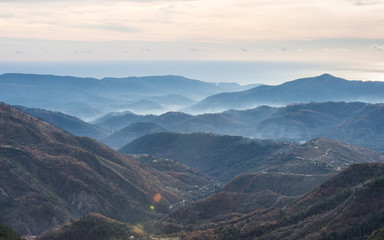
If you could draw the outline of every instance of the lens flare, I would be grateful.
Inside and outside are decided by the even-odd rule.
[[[161,194],[158,193],[154,196],[153,201],[156,203],[160,202],[160,201],[162,198]]]

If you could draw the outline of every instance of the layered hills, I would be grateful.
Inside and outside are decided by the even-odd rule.
[[[169,174],[159,171],[148,165],[123,156],[95,140],[85,137],[76,137],[48,123],[24,113],[8,105],[0,103],[0,207],[1,211],[0,222],[12,227],[19,233],[36,235],[59,224],[92,212],[97,212],[108,217],[132,224],[159,218],[170,211],[169,207],[173,204],[188,199],[188,195],[183,193],[207,185],[211,180],[196,182],[183,182]]]
[[[293,141],[297,142],[306,141],[318,137],[322,137],[334,139],[339,141],[351,143],[378,151],[383,151],[384,133],[381,122],[384,112],[384,104],[370,104],[358,102],[347,103],[345,102],[326,102],[322,103],[293,104],[279,108],[264,106],[242,111],[232,110],[220,113],[198,115],[194,116],[179,112],[170,112],[158,116],[152,115],[136,115],[129,113],[116,116],[109,115],[94,124],[108,129],[108,126],[117,126],[116,131],[135,122],[151,122],[171,131],[184,133],[203,132],[207,132],[224,135],[234,135],[262,139],[270,139],[282,141]]]
[[[95,213],[90,214],[71,221],[52,230],[46,232],[37,238],[39,240],[65,240],[69,239],[74,240],[83,240],[106,239],[139,239],[143,236],[142,231],[137,227],[133,227],[126,224],[106,217]]]
[[[349,81],[326,74],[317,77],[294,80],[277,86],[240,86],[236,84],[208,83],[176,76],[113,78],[98,79],[24,74],[5,74],[0,76],[0,101],[24,106],[15,108],[0,102],[0,231],[18,237],[5,224],[23,235],[37,235],[51,228],[37,239],[123,239],[152,238],[142,230],[185,239],[368,239],[381,239],[384,227],[384,191],[384,155],[361,147],[384,152],[384,104],[374,102],[384,102],[384,84],[379,82]],[[193,113],[227,110],[220,113],[193,115],[180,112],[165,112],[182,108]],[[112,112],[89,124],[72,115],[89,120],[108,112]],[[120,148],[118,153],[110,148]],[[228,110],[250,108],[246,110]]]
[[[21,106],[14,106],[24,112],[30,115],[41,119],[70,133],[77,136],[85,136],[90,137],[95,139],[99,139],[105,137],[109,135],[109,131],[106,130],[100,127],[86,122],[74,116],[55,111],[52,111],[34,108],[29,108]]]
[[[78,136],[87,136],[97,139],[103,139],[102,142],[113,148],[118,148],[135,139],[146,134],[165,131],[182,132],[186,133],[195,132],[209,132],[219,134],[226,134],[265,139],[271,139],[283,141],[305,141],[317,137],[325,137],[358,145],[378,151],[383,151],[384,131],[380,123],[384,113],[383,104],[377,104],[334,102],[320,103],[294,104],[280,108],[275,108],[266,106],[248,110],[240,111],[233,110],[214,114],[206,114],[194,116],[179,112],[170,112],[158,116],[154,115],[137,115],[129,112],[109,114],[91,124],[83,121],[75,117],[57,112],[18,106],[18,108],[32,115],[42,119],[71,133]]]
[[[182,109],[186,112],[195,113],[219,112],[231,109],[248,109],[263,105],[282,106],[293,103],[301,103],[335,101],[355,102],[359,101],[373,103],[382,102],[384,98],[383,94],[384,86],[383,82],[375,82],[351,81],[324,74],[320,76],[295,80],[275,86],[263,85],[259,86],[251,85],[241,86],[235,83],[213,83],[200,81],[177,76],[158,76],[96,79],[92,78],[83,78],[63,76],[28,74],[8,74],[0,75],[0,101],[15,105],[59,111],[85,119],[90,120],[112,111],[130,111],[142,114],[153,113],[159,114],[169,111],[174,111]]]
[[[170,214],[167,220],[168,223],[180,223],[185,226],[218,223],[253,211],[286,206],[301,196],[310,192],[327,179],[353,164],[365,162],[384,162],[384,156],[376,152],[359,147],[322,138],[314,139],[303,144],[293,144],[247,139],[239,137],[221,136],[200,133],[196,134],[158,133],[142,137],[125,146],[121,151],[135,153],[142,153],[146,152],[160,156],[177,160],[200,170],[223,181],[228,181],[219,192],[205,198],[180,207]]]
[[[168,132],[168,130],[154,123],[150,122],[136,122],[126,127],[121,130],[99,140],[103,143],[115,149],[117,149],[125,145],[125,144],[145,135],[154,133],[163,132]]]
[[[139,138],[128,144],[119,150],[122,153],[126,153],[141,154],[146,153],[175,160],[200,170],[210,175],[225,181],[229,180],[237,175],[248,172],[279,172],[297,174],[327,174],[334,173],[354,163],[367,162],[383,162],[384,158],[381,154],[352,145],[338,142],[329,139],[321,138],[314,139],[303,144],[284,143],[267,140],[258,140],[232,136],[223,136],[211,134],[199,133],[188,134],[168,133],[156,133]]]
[[[225,221],[197,226],[190,232],[184,227],[185,232],[177,234],[183,239],[289,239],[367,239],[374,231],[382,228],[384,216],[383,199],[384,165],[376,163],[354,164],[323,183],[313,191],[301,197],[286,207],[279,207],[256,211],[242,216],[237,216]],[[371,240],[381,234],[379,230],[373,234]]]
[[[202,171],[221,180],[228,180],[237,175],[246,171],[255,171],[261,168],[271,159],[277,155],[289,149],[292,144],[287,144],[264,140],[252,140],[240,137],[230,136],[221,136],[212,134],[198,133],[189,134],[167,133],[156,133],[141,137],[126,145],[118,151],[122,153],[137,154],[149,154],[178,161],[179,162]]]
[[[241,86],[237,84],[219,84],[200,81],[186,78],[179,76],[157,76],[143,77],[109,78],[98,79],[92,78],[82,78],[67,76],[41,75],[34,74],[7,74],[0,75],[0,101],[13,105],[20,105],[28,107],[46,109],[58,111],[89,120],[111,111],[129,110],[143,112],[164,112],[171,109],[179,109],[189,106],[196,101],[216,93],[232,91],[239,91],[253,87],[251,86]]]
[[[325,102],[328,101],[345,101],[349,102],[358,101],[375,103],[384,101],[384,97],[383,93],[384,89],[384,82],[378,82],[350,81],[327,74],[322,75],[315,77],[299,79],[281,84],[276,86],[271,86],[265,85],[239,92],[229,93],[221,93],[208,97],[202,101],[186,109],[187,111],[196,112],[216,112],[231,109],[246,109],[253,108],[260,105],[280,106],[292,103]]]
[[[239,175],[232,179],[222,187],[221,191],[225,192],[254,193],[266,191],[271,191],[278,194],[288,196],[299,196],[307,193],[313,190],[321,183],[325,180],[330,177],[331,174],[297,174],[278,172],[258,172],[254,173],[247,173]]]

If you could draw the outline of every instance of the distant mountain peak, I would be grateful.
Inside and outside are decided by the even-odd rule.
[[[327,73],[325,73],[323,74],[318,76],[312,77],[303,78],[287,82],[277,86],[283,86],[287,83],[297,84],[306,83],[304,84],[312,83],[310,84],[317,82],[315,83],[323,82],[327,84],[331,83],[329,82],[340,81],[345,81],[352,82],[354,81],[349,81],[345,79],[338,77],[332,75]],[[307,86],[310,87],[314,87],[312,86]]]
[[[278,106],[283,106],[292,103],[327,102],[332,101],[358,102],[376,103],[384,101],[384,82],[371,82],[352,80],[348,80],[325,73],[321,75],[313,77],[302,78],[286,82],[279,85],[265,85],[238,92],[231,92],[221,93],[210,96],[199,102],[185,109],[185,111],[191,113],[214,112],[219,112],[231,109],[235,109],[240,110],[254,108],[261,105]]]
[[[330,74],[326,73],[323,74],[317,77],[327,77],[338,78]]]

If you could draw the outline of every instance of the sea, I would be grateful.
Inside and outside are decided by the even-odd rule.
[[[136,76],[145,76],[176,75],[198,80],[209,82],[236,82],[242,85],[251,84],[260,84],[275,85],[301,78],[317,76],[326,73],[350,80],[377,81],[384,81],[384,63],[352,62],[347,63],[317,62],[304,62],[248,61],[95,61],[77,62],[0,62],[0,74],[9,73],[19,73],[48,74],[64,76],[89,77],[101,79],[105,77],[114,77],[118,78]]]

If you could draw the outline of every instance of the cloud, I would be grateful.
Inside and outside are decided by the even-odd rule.
[[[149,52],[147,53],[151,52],[151,49],[145,48],[140,49],[145,52]]]
[[[333,48],[333,51],[338,52],[349,52],[349,49],[345,48]]]
[[[383,3],[375,0],[348,0],[348,2],[354,5],[359,6],[374,5],[382,4]]]
[[[0,19],[7,19],[12,17],[12,15],[10,14],[0,14]]]
[[[332,48],[323,48],[318,51],[323,52],[329,52],[329,53],[331,52],[338,53],[336,52],[341,53],[348,53],[350,50],[346,48],[341,48],[336,47]]]
[[[237,49],[240,51],[244,52],[248,52],[248,49],[239,47]]]
[[[56,0],[1,0],[0,5],[0,18],[8,17],[8,12],[12,14],[0,31],[0,37],[66,40],[97,41],[143,41],[147,40],[166,41],[234,41],[276,40],[289,39],[313,39],[352,38],[361,37],[361,29],[365,29],[363,38],[376,39],[383,39],[384,35],[381,26],[383,8],[378,5],[369,7],[364,11],[352,5],[359,4],[376,4],[377,0],[328,0],[314,3],[309,1],[287,0],[270,1],[266,0],[237,0],[215,1],[193,0]]]
[[[73,53],[78,54],[92,54],[93,53],[93,49],[88,49],[90,50],[74,50]]]
[[[384,51],[384,45],[381,45],[373,44],[368,48],[371,50]]]
[[[103,0],[1,0],[1,2],[21,3],[30,3],[47,2],[51,2],[49,3],[56,2],[62,2],[66,3],[71,2],[76,3],[83,2],[87,3],[110,2],[128,2],[143,3],[162,2],[184,2],[197,1],[195,0],[107,0],[109,1]]]
[[[104,25],[86,25],[78,26],[82,28],[93,29],[98,29],[110,31],[123,32],[127,33],[128,32],[139,32],[139,30],[138,28],[126,26],[118,24],[108,24]]]

